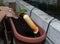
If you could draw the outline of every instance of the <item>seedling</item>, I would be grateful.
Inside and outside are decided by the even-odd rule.
[[[22,13],[26,13],[28,11],[25,9],[20,9],[18,14],[18,18]]]

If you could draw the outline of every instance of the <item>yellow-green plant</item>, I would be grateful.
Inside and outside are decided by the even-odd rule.
[[[26,13],[28,11],[25,9],[20,9],[18,14],[18,18],[22,13]]]

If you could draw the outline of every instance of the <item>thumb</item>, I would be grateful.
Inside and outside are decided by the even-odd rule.
[[[14,17],[12,18],[18,19],[18,17],[14,15],[10,14],[6,15],[8,17]]]
[[[12,15],[13,18],[18,19],[18,17],[14,15]]]

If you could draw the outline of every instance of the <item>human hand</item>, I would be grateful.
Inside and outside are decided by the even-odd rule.
[[[7,11],[12,10],[14,9],[7,7],[9,6],[0,6],[0,11]]]
[[[18,17],[16,17],[14,12],[13,9],[8,7],[9,6],[0,6],[0,11],[4,11],[7,17],[14,17],[12,18],[18,19]]]
[[[1,6],[0,9],[0,21],[5,17],[3,16],[12,17],[16,19],[18,19],[17,15],[16,17],[15,14],[12,8],[7,7],[5,6],[6,7]]]
[[[0,11],[0,23],[2,21],[5,16],[5,12],[4,11]]]

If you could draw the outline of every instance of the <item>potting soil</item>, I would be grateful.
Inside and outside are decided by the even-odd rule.
[[[21,15],[18,20],[17,18],[17,20],[12,18],[16,28],[17,32],[22,35],[28,37],[39,37],[40,35],[40,33],[39,33],[35,35],[32,30],[25,21]]]

